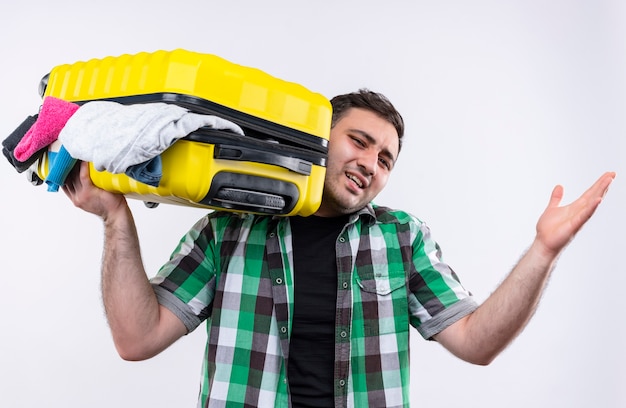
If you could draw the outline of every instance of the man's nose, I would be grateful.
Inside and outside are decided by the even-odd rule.
[[[372,149],[368,149],[363,151],[358,161],[358,165],[362,168],[367,175],[374,176],[377,170],[378,154]]]

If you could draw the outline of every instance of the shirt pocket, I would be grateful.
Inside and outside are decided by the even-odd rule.
[[[363,292],[374,293],[381,296],[385,296],[389,295],[394,291],[406,286],[405,276],[403,271],[400,273],[395,273],[388,276],[380,274],[372,274],[372,276],[364,278],[359,275],[357,277],[357,283]]]
[[[370,273],[357,273],[356,282],[359,288],[359,293],[355,296],[360,304],[359,314],[355,317],[362,320],[364,335],[369,336],[408,331],[409,327],[407,290],[406,276],[404,270],[387,270]]]

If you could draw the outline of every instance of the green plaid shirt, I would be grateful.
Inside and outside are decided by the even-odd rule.
[[[286,366],[289,360],[289,342],[293,309],[293,269],[290,218],[214,212],[201,219],[183,238],[169,261],[152,280],[159,302],[174,312],[191,331],[207,320],[208,341],[204,362],[199,407],[286,407],[290,406]],[[432,239],[426,225],[407,213],[371,205],[352,216],[336,241],[338,277],[334,383],[335,407],[409,407],[409,326],[413,326],[427,339],[475,309],[476,305],[470,293],[463,288],[455,274],[442,260],[439,247]]]

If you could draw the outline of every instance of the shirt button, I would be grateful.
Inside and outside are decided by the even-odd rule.
[[[282,278],[276,278],[275,282],[277,283],[275,284],[281,285],[283,281]]]
[[[347,289],[348,288],[348,284],[347,282],[343,282],[342,286],[343,286],[344,289]]]
[[[342,338],[346,338],[347,334],[347,333],[346,331],[342,331],[340,334],[340,335]]]
[[[275,233],[273,232],[269,234],[270,237],[274,237],[275,235]]]
[[[287,328],[284,326],[283,325],[280,329],[281,333],[285,333],[287,332]]]
[[[345,379],[344,381],[343,379],[339,381],[339,385],[342,387],[346,386],[345,385]]]
[[[344,241],[345,243],[345,238],[343,237],[341,237],[340,236],[339,241],[343,243]]]

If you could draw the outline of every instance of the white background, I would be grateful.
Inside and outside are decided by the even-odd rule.
[[[110,0],[97,7],[86,1],[36,1],[2,2],[0,33],[0,134],[3,140],[26,116],[36,112],[41,102],[36,90],[40,77],[56,65],[119,54],[179,48],[215,54],[241,64],[252,66],[330,96],[366,87],[387,94],[408,122],[405,145],[390,183],[376,203],[406,209],[428,222],[443,249],[445,257],[481,302],[498,284],[532,240],[535,223],[557,182],[565,185],[565,203],[575,199],[607,169],[619,174],[600,209],[562,256],[535,317],[522,335],[489,367],[477,367],[458,361],[437,345],[412,336],[412,400],[415,407],[624,407],[626,378],[624,276],[626,181],[626,3],[618,0],[406,1],[214,1]],[[113,347],[101,304],[99,279],[102,233],[100,220],[73,207],[63,194],[32,186],[7,163],[0,166],[1,206],[0,407],[194,407],[205,338],[204,326],[150,361],[135,363],[121,361]],[[146,267],[151,276],[166,259],[180,237],[201,214],[201,210],[163,205],[150,211],[137,201],[133,202]]]

